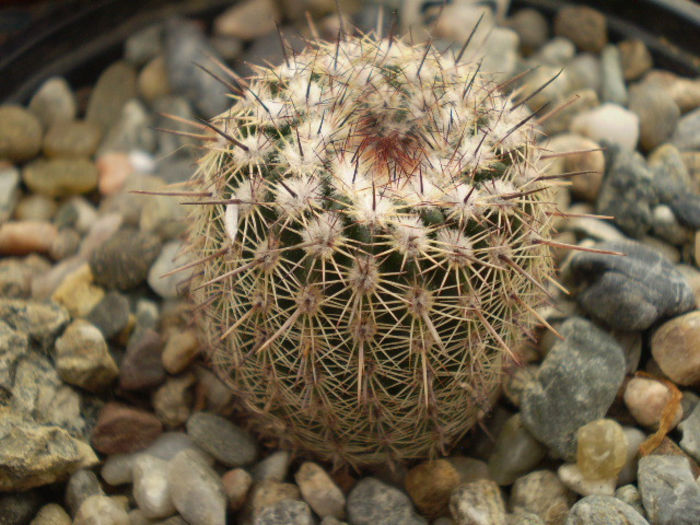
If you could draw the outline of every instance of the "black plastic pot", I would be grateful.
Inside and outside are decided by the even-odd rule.
[[[9,25],[24,26],[0,45],[0,101],[25,103],[43,80],[54,75],[66,76],[74,87],[91,83],[101,69],[121,55],[121,43],[130,33],[159,19],[175,14],[209,17],[231,4],[231,0],[53,0],[49,2],[15,2],[14,7],[0,8],[0,30],[7,30]],[[589,0],[578,3],[592,6],[607,15],[611,37],[615,40],[630,38],[641,38],[651,51],[657,66],[688,76],[700,76],[700,5],[689,0]],[[563,6],[574,3],[555,0],[512,0],[512,9],[526,6],[535,7],[551,17]],[[27,4],[34,6],[33,10],[27,8]],[[35,19],[31,13],[38,13]]]

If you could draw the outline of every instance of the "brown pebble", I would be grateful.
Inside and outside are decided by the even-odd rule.
[[[129,158],[128,154],[121,152],[111,152],[100,155],[96,162],[98,173],[98,186],[99,192],[103,195],[111,195],[119,192],[124,186],[127,179],[133,172],[133,166]]]
[[[630,39],[619,43],[618,46],[620,53],[622,67],[625,80],[633,80],[638,78],[651,68],[653,64],[651,55],[644,42],[638,39]]]
[[[96,450],[106,454],[127,453],[142,450],[162,433],[162,424],[152,413],[115,402],[108,402],[101,410],[91,438],[92,444]]]
[[[169,337],[162,355],[162,363],[167,372],[173,374],[177,374],[185,370],[193,361],[199,353],[199,345],[195,330],[186,330],[184,331],[176,331]]]
[[[406,490],[420,512],[429,517],[438,517],[446,512],[452,491],[460,482],[460,476],[456,469],[447,460],[440,459],[422,463],[409,470],[406,476],[405,483]]]
[[[193,397],[191,389],[197,378],[191,373],[182,375],[182,377],[168,378],[165,383],[156,390],[152,397],[152,403],[156,416],[168,427],[175,428],[185,423],[191,414],[191,406]]]
[[[557,14],[554,21],[554,34],[565,37],[572,41],[580,50],[596,53],[600,52],[607,43],[607,23],[604,15],[598,11],[584,6],[571,6],[560,9]]]
[[[700,310],[696,310],[672,319],[663,324],[654,334],[651,341],[651,350],[654,358],[663,372],[667,376],[674,382],[680,385],[695,385],[700,383]]]
[[[58,229],[52,223],[40,221],[11,221],[0,225],[0,254],[5,255],[23,255],[35,252],[40,253],[49,253],[54,241],[58,234]]]
[[[141,390],[151,388],[159,385],[165,380],[165,371],[162,365],[161,355],[163,347],[163,341],[159,334],[151,329],[147,329],[130,342],[120,366],[120,387],[125,390]]]
[[[228,502],[229,508],[234,511],[241,509],[245,503],[248,492],[252,484],[252,477],[247,471],[241,468],[236,468],[225,473],[221,479]]]

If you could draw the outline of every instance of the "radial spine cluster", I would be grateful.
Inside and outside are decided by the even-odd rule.
[[[433,47],[365,36],[315,44],[277,68],[262,68],[235,93],[232,108],[211,121],[207,150],[191,183],[195,192],[188,245],[197,267],[191,289],[212,363],[251,413],[260,433],[337,463],[364,464],[436,455],[455,442],[488,410],[499,384],[503,361],[532,329],[552,266],[547,246],[555,204],[541,171],[532,114],[501,91],[477,65],[439,54]]]

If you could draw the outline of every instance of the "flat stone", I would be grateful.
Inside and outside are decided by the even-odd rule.
[[[540,517],[546,524],[563,524],[570,508],[571,493],[562,483],[554,472],[547,470],[537,470],[517,479],[512,488],[509,503],[509,507],[513,512],[524,511],[533,513]]]
[[[100,75],[89,99],[85,119],[98,124],[104,132],[110,129],[119,119],[123,107],[127,101],[137,96],[136,80],[137,76],[133,67],[125,62],[119,61],[106,68]]]
[[[679,119],[678,124],[673,134],[669,141],[680,150],[683,151],[700,149],[700,107],[686,114]]]
[[[168,462],[164,460],[145,454],[139,454],[134,460],[132,465],[133,485],[133,496],[139,508],[148,519],[165,518],[175,513],[175,508],[172,502],[168,482]]]
[[[597,142],[606,141],[618,145],[627,150],[635,150],[639,137],[639,119],[637,115],[617,104],[605,103],[598,107],[581,113],[571,121],[570,131],[586,136]]]
[[[652,354],[662,371],[674,382],[681,385],[692,385],[700,382],[700,311],[696,310],[674,318],[662,325],[655,331],[651,341]],[[694,302],[694,298],[690,302]]]
[[[48,129],[54,122],[72,120],[76,117],[77,111],[77,103],[74,95],[67,81],[62,77],[51,77],[44,82],[32,97],[29,104],[29,110],[38,117],[44,129]]]
[[[565,486],[574,492],[583,496],[598,495],[613,496],[615,491],[616,481],[615,477],[604,479],[594,479],[588,478],[584,475],[576,464],[562,464],[557,471],[559,478]]]
[[[689,463],[686,458],[678,456],[669,456],[651,455],[639,459],[638,483],[644,507],[649,517],[650,522],[656,525],[695,525],[700,514],[700,486],[696,482],[691,472]]]
[[[0,491],[21,491],[55,482],[67,478],[70,474],[83,467],[89,467],[97,464],[99,460],[89,446],[72,437],[62,428],[51,425],[40,425],[5,412],[0,420],[0,439],[3,445],[0,449]]]
[[[41,253],[46,254],[50,252],[58,235],[58,230],[52,223],[44,221],[22,220],[20,221],[10,221],[0,224],[0,255],[24,255],[32,253]]]
[[[427,525],[427,521],[416,514],[407,495],[401,491],[382,482],[375,478],[367,477],[357,483],[348,495],[347,504],[348,521],[353,525],[375,525],[381,523],[389,525]]]
[[[244,40],[252,40],[275,30],[276,24],[282,18],[276,3],[272,0],[248,0],[230,7],[215,19],[213,28],[216,35],[234,37]]]
[[[534,382],[530,383],[524,390],[521,409],[522,421],[526,428],[540,441],[548,446],[558,456],[573,461],[576,453],[576,433],[579,427],[591,421],[603,417],[612,404],[624,378],[626,366],[622,350],[612,337],[588,321],[581,318],[570,318],[561,327],[560,332],[565,339],[556,342],[543,362]]]
[[[121,506],[113,499],[104,495],[93,495],[84,501],[74,518],[73,525],[130,525],[129,517],[125,509]]]
[[[252,467],[251,472],[252,479],[257,482],[267,480],[282,481],[286,478],[291,457],[289,451],[280,450],[269,455]]]
[[[304,462],[295,475],[295,480],[299,488],[304,499],[318,516],[322,517],[331,516],[341,519],[345,516],[345,509],[346,499],[343,493],[328,474],[320,465],[310,462]]]
[[[41,148],[42,130],[40,121],[29,111],[19,106],[11,105],[0,105],[0,159],[5,159],[14,162],[24,162],[36,156]]]
[[[649,86],[643,84],[630,90],[629,109],[639,117],[640,127],[640,144],[642,148],[648,151],[667,141],[675,131],[680,115],[680,110],[676,104],[661,87]]]
[[[97,423],[92,433],[92,442],[94,447],[101,452],[108,454],[139,451],[143,449],[155,439],[162,431],[162,423],[151,413],[114,402],[108,402],[101,411]]]
[[[171,88],[168,80],[166,64],[163,56],[159,55],[154,57],[143,67],[139,73],[137,81],[139,93],[142,99],[151,104],[157,100],[170,94]]]
[[[110,339],[119,333],[126,327],[129,320],[130,309],[128,299],[123,295],[115,291],[108,291],[101,301],[95,305],[87,315],[86,320],[96,326],[102,333],[105,339]]]
[[[134,333],[130,339],[124,356],[120,364],[119,379],[119,386],[126,390],[145,390],[160,385],[164,381],[166,376],[161,357],[163,346],[162,337],[154,330],[147,328]]]
[[[517,478],[528,472],[540,462],[546,454],[546,450],[523,425],[520,414],[515,414],[507,421],[496,439],[494,450],[489,459],[488,463],[489,473],[494,481],[503,486],[512,484]]]
[[[448,460],[441,459],[421,463],[410,469],[406,475],[404,483],[406,491],[421,514],[428,517],[437,517],[446,513],[451,493],[460,482],[460,475]]]
[[[253,525],[313,525],[315,522],[309,507],[305,502],[293,500],[283,500],[261,510],[253,521]]]
[[[230,467],[242,466],[253,462],[257,455],[257,445],[251,436],[228,420],[214,414],[203,412],[197,412],[191,416],[187,423],[187,433],[197,445],[210,454],[223,464]]]
[[[189,525],[226,525],[226,496],[221,482],[216,472],[203,461],[198,453],[192,450],[182,450],[169,463],[168,482],[172,500],[178,512]]]
[[[137,99],[131,99],[126,102],[121,109],[119,118],[109,129],[106,133],[98,151],[98,156],[110,152],[127,152],[137,149],[153,153],[156,145],[156,138],[151,116],[145,106]]]
[[[587,285],[578,295],[578,302],[587,313],[616,329],[631,331],[646,329],[659,320],[686,312],[694,307],[695,299],[692,290],[683,275],[657,251],[636,242],[606,242],[595,245],[596,249],[625,253],[625,256],[610,255],[587,252],[580,252],[573,255],[570,262],[574,277]]]
[[[576,44],[579,49],[596,53],[601,52],[607,41],[607,24],[605,16],[600,12],[585,6],[573,6],[563,8],[558,11],[554,21],[554,33],[567,38]]]
[[[499,486],[491,480],[478,480],[473,482],[462,484],[453,490],[449,499],[449,508],[451,516],[458,525],[506,525],[506,510]]]
[[[623,72],[625,80],[634,80],[640,77],[650,69],[653,65],[652,57],[648,49],[642,40],[638,39],[631,39],[622,41],[618,44]]]
[[[126,290],[136,287],[146,279],[151,265],[160,251],[160,242],[158,238],[149,234],[126,229],[117,232],[94,251],[90,257],[89,261],[96,283],[107,288],[115,288],[121,290]]]
[[[31,191],[52,197],[63,197],[90,192],[97,187],[98,173],[96,166],[91,161],[81,158],[55,158],[47,160],[43,159],[36,160],[24,166],[22,174],[23,180]]]
[[[65,502],[71,515],[75,515],[84,501],[88,498],[94,495],[104,495],[104,492],[95,473],[89,470],[81,469],[71,475],[66,486],[65,495]]]
[[[573,506],[567,519],[565,525],[648,525],[648,523],[634,508],[614,497],[599,495],[591,495],[580,500]]]
[[[603,101],[624,106],[627,104],[628,95],[624,79],[620,55],[618,48],[613,45],[606,45],[601,53],[601,81],[601,95]]]
[[[93,122],[83,121],[58,121],[50,126],[43,140],[43,152],[47,157],[66,158],[88,158],[95,153],[102,137],[102,132],[100,126]]]

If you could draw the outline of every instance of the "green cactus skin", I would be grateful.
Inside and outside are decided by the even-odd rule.
[[[554,271],[547,245],[555,210],[548,177],[542,175],[532,115],[500,90],[476,65],[441,55],[431,47],[363,36],[315,44],[277,68],[260,68],[235,98],[232,108],[212,120],[205,153],[191,182],[194,197],[188,247],[198,269],[190,285],[199,323],[212,363],[252,416],[253,424],[262,435],[337,464],[363,465],[439,455],[463,436],[490,407],[500,384],[503,365],[539,318],[535,310],[547,298],[544,284]]]

